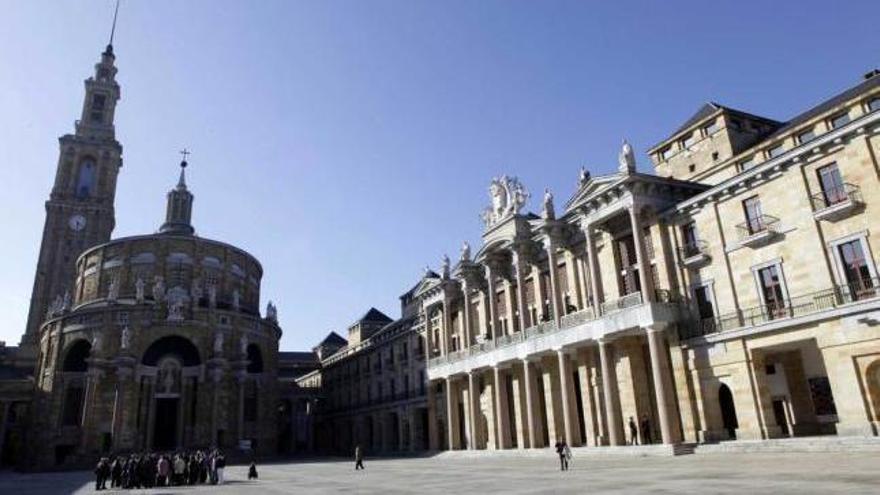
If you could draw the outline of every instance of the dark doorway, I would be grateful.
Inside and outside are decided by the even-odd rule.
[[[169,450],[174,450],[177,446],[177,432],[178,398],[156,398],[156,414],[154,426],[153,441],[153,448],[160,451]]]
[[[731,391],[726,384],[721,384],[719,391],[719,404],[722,416],[723,428],[727,431],[729,439],[736,439],[736,429],[738,428],[738,424],[735,407]]]
[[[576,371],[572,371],[572,378],[574,385],[576,409],[580,435],[580,445],[587,446],[587,435],[584,417],[584,408],[583,399],[579,373]]]
[[[791,436],[786,413],[785,411],[786,405],[784,399],[776,399],[772,401],[773,412],[775,420],[778,426],[781,428],[783,435],[787,436]]]

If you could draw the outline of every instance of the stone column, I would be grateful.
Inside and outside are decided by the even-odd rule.
[[[572,380],[572,373],[570,361],[567,351],[561,349],[557,351],[560,381],[561,399],[563,414],[563,423],[565,431],[565,437],[566,443],[570,446],[580,445],[579,424],[577,420],[575,403],[576,397]]]
[[[91,444],[94,431],[96,429],[92,418],[97,401],[96,399],[99,377],[103,374],[100,370],[90,365],[86,375],[86,382],[81,423],[82,434],[80,444],[86,453],[91,448]]]
[[[528,447],[533,448],[537,448],[540,444],[537,434],[536,420],[537,422],[535,401],[537,401],[534,371],[528,358],[522,360],[523,372],[525,384],[526,412],[527,423],[529,443]]]
[[[625,444],[624,438],[622,418],[620,406],[620,400],[617,381],[615,361],[613,355],[613,347],[610,341],[606,339],[599,339],[599,346],[602,375],[603,392],[605,397],[606,416],[608,424],[608,429],[610,444],[616,446]]]
[[[679,442],[678,429],[673,423],[675,406],[667,350],[664,333],[664,328],[656,325],[647,329],[647,334],[658,413],[663,444],[673,444]]]
[[[486,292],[488,300],[488,306],[489,312],[487,321],[490,332],[490,338],[494,340],[498,336],[500,336],[496,301],[495,270],[492,269],[488,263],[485,266],[485,274],[487,281],[487,285]]]
[[[472,331],[471,311],[472,307],[470,295],[470,289],[466,281],[463,280],[461,284],[463,296],[463,330],[464,348],[468,348],[473,344]]]
[[[507,334],[510,335],[517,331],[519,325],[517,316],[514,314],[517,308],[514,282],[511,280],[505,280],[505,295],[507,310],[507,319],[508,323]],[[519,331],[523,330],[520,326]]]
[[[602,289],[601,278],[597,257],[594,236],[594,228],[593,224],[587,224],[583,227],[586,240],[586,248],[588,260],[588,268],[593,300],[594,312],[595,317],[599,317],[599,309],[604,298]]]
[[[550,279],[550,299],[555,321],[558,327],[560,325],[560,321],[564,311],[559,284],[557,269],[558,271],[557,262],[556,244],[550,237],[545,237],[543,243],[547,254]]]
[[[524,331],[535,322],[531,322],[526,300],[525,281],[525,271],[527,267],[518,252],[513,251],[513,266],[517,289],[517,298],[519,313],[518,323],[520,331]]]
[[[457,425],[455,420],[457,415],[457,405],[455,401],[454,383],[452,377],[446,377],[446,383],[447,423],[448,446],[450,450],[455,450],[459,448],[459,438]]]
[[[497,446],[498,450],[510,448],[511,444],[509,421],[509,403],[507,390],[503,370],[499,367],[495,365],[494,370],[495,400],[495,409],[497,433]]]
[[[147,420],[144,425],[147,433],[145,449],[149,450],[153,448],[153,443],[155,416],[156,401],[154,396],[156,376],[150,376],[147,381],[147,393],[146,397],[147,407]]]
[[[536,315],[538,320],[531,323],[535,326],[544,320],[544,301],[545,299],[541,281],[541,270],[539,264],[532,264],[532,275],[535,298],[535,303],[537,307]]]
[[[441,333],[441,342],[443,355],[447,355],[451,350],[452,331],[453,331],[452,325],[451,310],[448,298],[444,297],[442,304],[442,324],[440,329]]]
[[[568,290],[570,294],[571,304],[575,306],[578,310],[584,309],[585,305],[583,301],[577,260],[572,251],[569,249],[565,251],[566,269],[568,281]]]
[[[2,453],[5,446],[5,441],[7,426],[9,415],[11,408],[13,402],[0,402],[0,408],[2,408],[2,413],[0,413],[0,453]]]
[[[128,427],[126,419],[131,415],[127,412],[128,406],[128,397],[130,394],[133,369],[126,367],[121,367],[117,369],[117,377],[116,390],[111,428],[112,443],[116,450],[131,446],[123,437],[127,437]]]
[[[651,266],[645,251],[643,234],[637,205],[629,205],[628,208],[637,260],[642,297],[643,302],[654,301],[654,292],[652,284]]]
[[[471,370],[468,374],[468,395],[469,433],[471,441],[469,446],[472,451],[480,448],[480,427],[478,422],[480,413],[480,394],[478,382],[478,378],[475,371]]]
[[[427,386],[427,404],[428,426],[428,442],[429,450],[439,450],[439,441],[437,427],[437,412],[436,410],[437,404],[435,388],[435,383],[432,381],[428,381]],[[373,421],[374,429],[373,434],[374,438],[382,438],[375,432],[378,428],[378,421]]]

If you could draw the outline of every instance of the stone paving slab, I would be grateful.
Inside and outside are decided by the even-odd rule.
[[[622,458],[574,458],[570,472],[559,472],[555,455],[544,458],[521,457],[425,458],[366,460],[366,470],[354,472],[352,462],[345,460],[297,461],[259,466],[261,479],[253,482],[246,481],[246,466],[232,466],[227,469],[229,484],[221,486],[172,487],[131,492],[141,494],[195,494],[206,493],[229,494],[315,494],[334,493],[375,494],[434,494],[505,493],[509,494],[588,493],[750,494],[755,493],[790,494],[873,494],[880,493],[880,453],[789,454],[759,453],[755,454],[724,454],[701,456]],[[0,472],[0,493],[28,495],[93,493],[91,475],[87,472],[24,474]],[[106,490],[107,494],[127,492]]]

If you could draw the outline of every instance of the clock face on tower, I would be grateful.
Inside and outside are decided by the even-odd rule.
[[[83,215],[79,214],[74,214],[76,215],[71,216],[68,223],[70,228],[74,231],[81,231],[86,225],[86,219]]]

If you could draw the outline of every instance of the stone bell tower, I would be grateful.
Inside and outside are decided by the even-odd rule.
[[[85,80],[85,96],[80,119],[75,122],[75,133],[59,137],[60,148],[54,184],[49,199],[45,204],[46,214],[25,334],[22,339],[22,352],[35,359],[39,327],[49,314],[67,310],[73,297],[75,260],[84,250],[109,240],[115,224],[114,204],[118,171],[122,165],[122,147],[115,137],[114,121],[116,105],[120,97],[120,89],[115,79],[117,71],[111,39],[95,68],[94,75]]]

